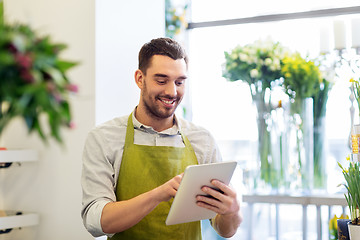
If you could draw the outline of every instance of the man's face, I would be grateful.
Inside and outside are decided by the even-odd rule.
[[[143,77],[143,84],[141,90],[141,100],[144,105],[147,115],[153,117],[160,119],[168,118],[172,117],[177,107],[180,103],[183,97],[185,90],[185,81],[187,77],[187,68],[184,59],[173,60],[172,58],[160,55],[154,55],[151,60],[151,63]]]

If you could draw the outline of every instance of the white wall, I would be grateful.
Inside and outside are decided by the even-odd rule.
[[[137,67],[137,54],[141,45],[152,38],[164,35],[164,0],[149,1],[145,0],[129,1],[110,0],[106,1],[86,0],[31,0],[4,0],[6,19],[11,22],[18,21],[26,23],[43,33],[50,34],[54,41],[66,43],[69,47],[63,55],[66,59],[79,61],[81,64],[70,72],[70,77],[74,83],[79,84],[80,92],[71,101],[76,129],[63,131],[65,144],[63,148],[52,142],[47,146],[42,143],[36,135],[29,136],[22,120],[16,118],[2,135],[2,141],[9,149],[18,148],[30,148],[38,150],[40,156],[38,162],[25,163],[20,166],[14,164],[10,169],[0,169],[0,207],[39,213],[40,217],[40,226],[15,229],[11,233],[0,235],[1,240],[16,240],[20,239],[39,240],[93,239],[83,227],[80,215],[81,203],[81,189],[80,182],[82,149],[87,133],[94,125],[116,116],[127,114],[134,108],[138,101],[138,92],[133,79],[133,74]]]
[[[46,147],[36,135],[28,136],[22,120],[14,121],[6,130],[2,137],[7,148],[32,148],[38,150],[40,157],[38,162],[30,163],[25,163],[21,166],[15,165],[1,172],[3,181],[1,182],[3,203],[4,209],[12,209],[40,213],[40,224],[35,227],[27,227],[20,229],[14,229],[11,233],[0,236],[3,239],[28,239],[35,240],[50,239],[54,240],[75,239],[93,239],[83,227],[80,215],[81,201],[81,191],[80,182],[82,146],[87,133],[95,124],[95,15],[95,0],[80,0],[76,1],[68,0],[57,1],[53,0],[4,0],[6,20],[13,22],[18,21],[29,24],[43,34],[50,34],[54,42],[62,42],[68,44],[69,48],[64,53],[63,58],[82,63],[71,71],[70,76],[74,83],[78,84],[80,89],[79,94],[71,99],[72,107],[76,129],[63,131],[65,142],[64,149],[52,142]]]
[[[154,0],[150,1],[144,0],[129,1],[109,0],[96,1],[96,103],[96,123],[100,123],[117,116],[125,115],[130,113],[138,103],[139,96],[139,92],[134,80],[134,73],[137,68],[137,62],[138,52],[143,44],[153,38],[165,36],[165,20],[164,0]]]

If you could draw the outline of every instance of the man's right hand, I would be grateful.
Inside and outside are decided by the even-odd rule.
[[[108,233],[114,233],[123,231],[133,226],[143,219],[147,215],[159,204],[164,201],[168,201],[175,196],[183,175],[183,173],[174,177],[162,185],[156,188],[128,200],[107,203],[103,209],[101,220],[101,224],[103,232]]]
[[[153,190],[157,191],[157,193],[160,202],[164,201],[168,201],[172,199],[171,198],[175,197],[176,193],[178,189],[183,176],[183,172],[182,174],[176,176],[171,179],[162,185]]]

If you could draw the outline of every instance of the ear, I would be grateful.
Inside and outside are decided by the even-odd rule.
[[[138,87],[141,89],[143,88],[143,84],[144,84],[143,82],[145,78],[145,76],[141,70],[139,69],[137,69],[135,73],[135,81]]]

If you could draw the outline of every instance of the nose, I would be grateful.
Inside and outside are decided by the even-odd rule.
[[[166,83],[165,94],[166,95],[173,98],[176,97],[177,93],[177,87],[175,83],[173,82],[169,82],[167,85]]]

